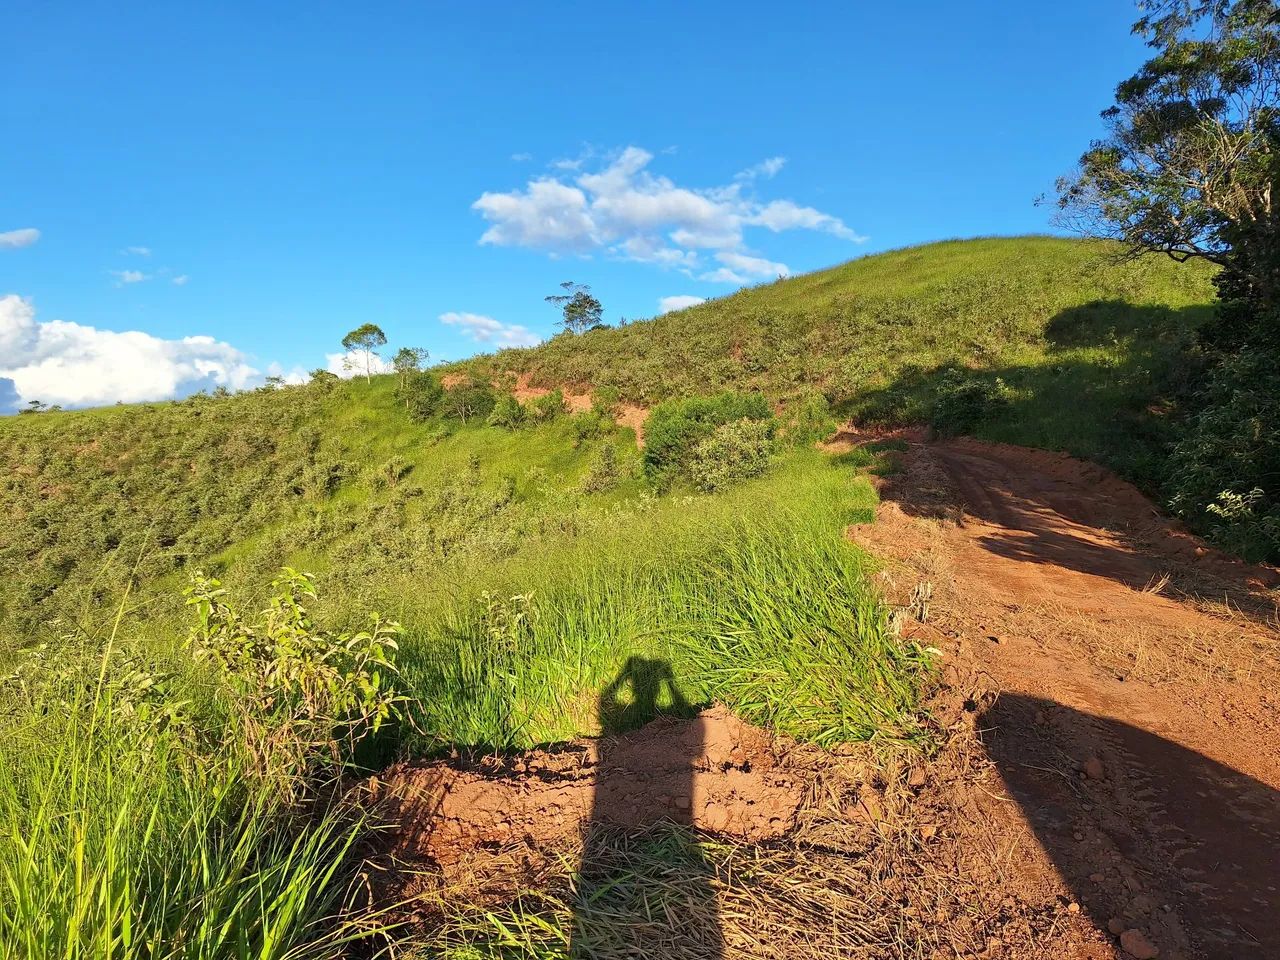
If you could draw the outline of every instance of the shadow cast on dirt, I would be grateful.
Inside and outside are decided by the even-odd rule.
[[[1173,742],[1114,719],[1090,715],[1048,700],[1008,693],[1001,695],[982,717],[984,745],[1048,855],[1096,925],[1113,933],[1132,957],[1155,956],[1146,947],[1158,947],[1160,958],[1280,958],[1280,791]]]
[[[705,762],[707,735],[701,718],[673,730],[661,769],[643,768],[628,754],[626,741],[608,737],[637,729],[660,715],[689,718],[695,711],[677,685],[669,662],[633,656],[598,698],[598,721],[607,738],[602,740],[592,796],[592,808],[584,830],[569,956],[575,960],[603,955],[658,955],[675,960],[715,960],[723,955],[723,942],[712,870],[693,830],[696,773]],[[669,915],[674,910],[680,914],[679,935],[654,943],[655,928],[643,918]],[[638,922],[618,922],[629,916]]]

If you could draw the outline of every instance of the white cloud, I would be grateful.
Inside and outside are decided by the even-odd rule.
[[[829,233],[838,237],[857,243],[865,242],[867,238],[858,234],[849,228],[839,219],[823,213],[811,207],[800,206],[788,200],[772,201],[760,209],[751,220],[752,224],[766,227],[776,233],[790,229],[805,229]]]
[[[353,351],[325,354],[326,369],[331,373],[343,378],[351,378],[365,375],[365,363],[366,359],[363,353]],[[380,357],[374,357],[369,365],[369,373],[376,374],[391,373],[393,368],[390,362]]]
[[[705,302],[705,298],[689,295],[675,295],[659,298],[660,313],[666,313],[685,309]]]
[[[721,251],[716,254],[716,259],[725,266],[712,273],[704,274],[701,279],[717,282],[725,282],[742,284],[749,281],[745,278],[772,279],[791,273],[786,264],[744,254],[733,251]]]
[[[764,160],[742,171],[735,176],[735,180],[748,181],[758,178],[771,179],[782,169],[786,162],[786,157],[776,156]]]
[[[67,406],[105,405],[118,401],[139,402],[178,397],[219,386],[238,391],[261,382],[260,372],[248,363],[246,356],[230,344],[202,335],[167,341],[139,331],[110,331],[60,320],[38,321],[31,301],[12,294],[0,297],[0,410],[15,408],[32,400]]]
[[[786,159],[773,157],[739,173],[732,184],[702,189],[687,188],[649,170],[654,154],[632,145],[612,155],[598,170],[583,172],[595,156],[590,150],[578,159],[553,163],[564,175],[545,175],[529,180],[524,188],[507,192],[486,192],[471,205],[489,223],[480,243],[541,249],[553,255],[605,253],[611,256],[673,268],[690,275],[704,268],[702,251],[731,252],[753,261],[779,266],[752,254],[743,235],[747,228],[759,227],[777,233],[788,230],[814,230],[852,241],[863,240],[837,217],[784,199],[763,203],[750,194],[755,181],[776,175]],[[765,275],[744,266],[735,271],[722,269],[702,276],[727,280],[727,275]]]
[[[144,246],[127,246],[120,252],[125,255],[132,255],[144,257],[150,257],[153,250]]]
[[[181,274],[172,278],[171,282],[175,285],[182,286],[186,285],[189,281],[189,276],[185,274]]]
[[[459,327],[474,341],[499,347],[529,347],[541,342],[542,337],[523,326],[514,324],[505,324],[488,316],[471,313],[450,311],[440,315],[439,320],[447,325]]]
[[[0,233],[0,250],[9,249],[16,249],[32,245],[40,239],[41,233],[37,228],[23,228]]]
[[[108,272],[117,279],[116,285],[121,286],[144,282],[153,278],[146,274],[141,271],[130,269],[124,270],[112,270]]]

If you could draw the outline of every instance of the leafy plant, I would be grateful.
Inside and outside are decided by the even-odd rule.
[[[645,425],[645,470],[650,477],[661,483],[687,472],[691,454],[698,442],[712,434],[718,426],[745,419],[772,422],[773,413],[762,394],[726,391],[712,396],[699,396],[664,402],[653,409]]]
[[[518,429],[525,421],[525,410],[511,393],[502,393],[497,396],[494,406],[487,419],[488,425],[511,430]]]
[[[695,444],[689,454],[687,469],[690,477],[698,488],[707,492],[715,492],[731,485],[763,474],[768,467],[774,444],[772,421],[743,419],[719,425],[708,435]]]
[[[187,642],[196,660],[212,661],[233,695],[229,700],[260,774],[284,774],[291,783],[299,771],[321,759],[336,768],[349,758],[358,742],[398,716],[404,698],[395,688],[398,624],[373,614],[370,630],[336,635],[320,628],[310,617],[305,601],[317,599],[311,577],[287,567],[271,584],[276,593],[256,622],[248,623],[231,605],[219,581],[198,574],[184,593],[198,620]]]
[[[545,423],[562,416],[566,410],[563,392],[559,389],[554,389],[529,401],[526,410],[527,418],[534,423]]]

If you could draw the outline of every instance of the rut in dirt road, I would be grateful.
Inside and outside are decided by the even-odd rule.
[[[953,665],[988,677],[996,696],[982,718],[984,743],[1048,859],[1092,919],[1128,957],[1280,958],[1280,722],[1273,570],[1246,566],[1214,551],[1167,520],[1138,491],[1101,468],[1065,456],[967,440],[924,443],[913,437],[895,475],[884,483],[879,521],[850,529],[855,539],[910,570],[904,581],[892,566],[883,576],[904,586],[927,578],[935,591],[931,629],[953,643]]]

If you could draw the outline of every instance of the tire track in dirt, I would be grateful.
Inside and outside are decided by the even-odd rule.
[[[1100,927],[1131,957],[1280,958],[1280,725],[1273,569],[1248,567],[1212,550],[1166,519],[1136,490],[1095,465],[1053,454],[967,440],[928,443],[912,435],[898,472],[884,484],[879,522],[851,529],[854,538],[891,563],[881,577],[892,594],[929,579],[934,590],[934,622],[918,628],[950,649],[952,668],[988,676],[996,696],[983,715],[984,741],[1011,794],[1041,843],[1045,868],[1054,869]],[[1177,593],[1162,597],[1151,584]],[[865,438],[845,434],[848,445]]]

